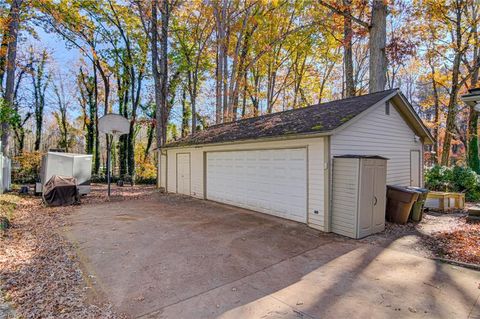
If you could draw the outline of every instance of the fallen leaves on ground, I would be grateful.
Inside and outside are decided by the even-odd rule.
[[[365,238],[360,241],[374,244],[383,245],[406,237],[413,238],[409,242],[403,245],[404,249],[427,258],[438,257],[452,260],[480,265],[480,223],[469,222],[467,218],[467,210],[454,210],[456,211],[442,212],[434,211],[424,212],[422,221],[418,222],[414,222],[410,221],[404,225],[401,225],[387,222],[383,232]]]
[[[432,236],[435,239],[433,249],[435,248],[440,258],[441,257],[458,261],[480,265],[480,223],[468,223],[465,217],[463,219],[459,221],[459,225],[452,229],[433,233]]]
[[[27,318],[120,318],[125,316],[115,314],[110,305],[100,300],[88,300],[92,297],[88,293],[89,288],[85,281],[73,246],[59,233],[65,224],[64,216],[72,212],[74,207],[45,208],[38,197],[21,197],[13,195],[7,195],[13,198],[4,197],[3,200],[15,200],[16,206],[13,216],[12,228],[0,234],[0,285],[9,299],[16,307],[17,315]],[[118,200],[135,199],[150,195],[157,191],[153,186],[115,187],[114,185],[111,200]],[[107,201],[106,186],[102,185],[92,185],[92,193],[82,199],[82,206]]]

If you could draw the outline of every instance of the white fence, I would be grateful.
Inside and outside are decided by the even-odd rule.
[[[7,157],[2,155],[2,153],[0,153],[0,194],[1,194],[11,189],[11,159]]]

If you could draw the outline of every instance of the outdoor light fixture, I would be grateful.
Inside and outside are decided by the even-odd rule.
[[[473,88],[475,89],[470,89],[467,94],[461,96],[462,101],[475,110],[475,111],[480,112],[480,88]]]
[[[477,103],[474,107],[475,111],[480,112],[480,103]]]

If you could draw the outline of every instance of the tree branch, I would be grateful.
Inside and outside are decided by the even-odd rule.
[[[350,19],[365,28],[370,29],[371,25],[368,23],[338,8],[322,0],[318,0],[318,3],[323,6],[326,7],[336,13]]]

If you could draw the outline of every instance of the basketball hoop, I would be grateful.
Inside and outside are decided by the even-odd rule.
[[[123,116],[119,114],[109,113],[99,118],[98,123],[98,127],[100,132],[107,134],[108,137],[112,136],[112,140],[116,137],[129,133],[130,128],[130,124],[128,120]],[[110,175],[111,157],[111,143],[110,138],[107,138],[107,174],[108,194],[109,198],[111,192],[110,185],[111,173]]]

